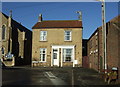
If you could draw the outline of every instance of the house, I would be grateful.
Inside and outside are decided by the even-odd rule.
[[[0,12],[1,19],[0,20],[0,27],[1,25],[0,33],[1,31],[0,42],[2,43],[0,47],[1,50],[0,50],[2,54],[2,58],[1,59],[4,65],[5,64],[7,66],[22,65],[30,65],[31,63],[31,58],[32,54],[31,56],[32,42],[32,32],[21,24],[22,23],[19,23],[12,18],[12,10],[10,13],[10,16],[5,15],[4,13]]]
[[[42,15],[40,15],[39,18],[38,22],[32,27],[33,31],[32,46],[32,65],[34,66],[51,67],[55,66],[60,67],[70,66],[71,67],[81,67],[82,65],[82,28],[82,20],[52,20],[46,21],[42,20]]]
[[[119,71],[119,80],[120,78],[120,37],[119,39],[120,35],[120,21],[119,23],[120,19],[120,15],[116,17],[106,23],[106,32],[107,50],[106,55],[107,61],[106,59],[107,67],[108,70],[112,68],[113,67],[117,67]],[[104,50],[103,47],[102,27],[98,27],[95,31],[91,36],[88,41],[87,46],[88,46],[88,50],[89,64],[90,68],[92,68],[98,71],[103,71],[105,66],[103,54],[104,51],[102,50]]]

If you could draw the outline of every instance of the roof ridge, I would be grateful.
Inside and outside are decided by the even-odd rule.
[[[81,21],[79,20],[44,20],[41,22],[50,21]]]

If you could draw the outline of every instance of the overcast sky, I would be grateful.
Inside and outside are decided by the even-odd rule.
[[[38,21],[38,16],[41,12],[43,16],[43,20],[77,20],[78,18],[78,13],[77,15],[76,11],[82,11],[83,27],[83,38],[89,38],[90,36],[97,28],[98,27],[102,25],[101,8],[101,2],[97,2],[97,1],[95,2],[25,2],[3,2],[2,5],[2,12],[6,14],[7,15],[9,15],[9,11],[12,10],[13,14],[13,19],[15,19],[17,21],[22,23],[22,25],[23,25],[29,29],[32,30],[32,26]],[[118,2],[106,2],[106,22],[110,20],[118,15]]]

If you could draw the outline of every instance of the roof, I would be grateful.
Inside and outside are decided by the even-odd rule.
[[[82,28],[82,21],[76,20],[49,20],[51,21],[47,21],[37,22],[32,28],[32,29],[36,29],[47,28]]]
[[[117,24],[120,20],[120,15],[117,16],[110,20],[110,22],[117,22]]]
[[[120,15],[119,15],[115,17],[106,23],[107,26],[107,23],[111,22],[116,23],[117,23],[117,26],[120,27],[120,21],[119,23],[120,19]],[[98,29],[102,29],[102,26],[98,27],[94,32],[93,34],[92,32],[92,34],[88,40],[89,41],[95,34],[98,30]]]
[[[1,12],[8,20],[9,17],[7,15]]]
[[[30,31],[30,32],[32,31],[28,29],[24,26],[12,18],[11,19],[12,21],[10,22],[12,22],[11,26],[14,27],[12,26],[17,27],[19,28],[16,28],[22,31]],[[8,19],[10,17],[8,16],[2,12],[0,12],[0,13],[6,17]]]

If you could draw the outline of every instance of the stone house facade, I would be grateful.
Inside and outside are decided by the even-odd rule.
[[[120,35],[120,21],[119,23],[120,19],[120,15],[107,22],[106,25],[106,36],[107,46],[107,50],[106,54],[107,52],[106,58],[107,56],[107,69],[111,69],[113,67],[117,67],[119,71],[119,76],[120,74],[120,37],[119,39]],[[89,39],[87,44],[88,48],[88,55],[89,59],[90,63],[89,61],[90,68],[92,68],[98,71],[103,71],[104,69],[104,65],[103,50],[103,46],[102,27],[98,27],[100,28],[97,28],[95,32],[93,33]]]
[[[15,64],[13,65],[30,65],[31,63],[31,56],[32,40],[32,32],[22,25],[16,21],[12,18],[12,12],[10,12],[10,16],[5,15],[4,13],[0,12],[1,19],[0,24],[1,29],[0,30],[1,33],[0,38],[1,40],[0,41],[2,44],[0,48],[1,48],[2,58],[8,58],[6,57],[8,53],[13,54],[14,58],[14,62]],[[6,66],[10,66],[12,64],[8,63],[8,60],[11,60],[9,59],[4,60],[3,62]]]
[[[32,29],[33,29],[32,47],[32,63],[33,67],[35,62],[36,64],[37,62],[38,66],[47,67],[51,67],[55,66],[60,67],[68,66],[74,67],[78,66],[78,67],[82,66],[82,21],[80,20],[55,20],[43,21],[42,19],[42,15],[39,16],[39,21],[34,25]]]

